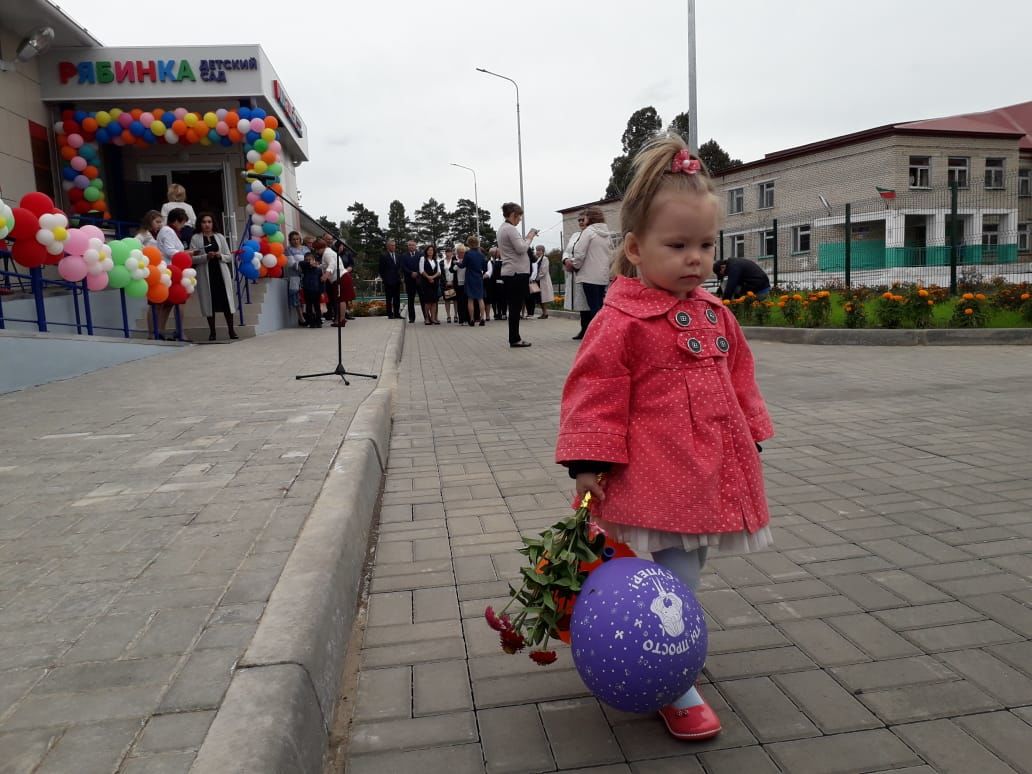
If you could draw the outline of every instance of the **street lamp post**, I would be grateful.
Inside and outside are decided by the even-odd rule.
[[[696,27],[695,0],[687,0],[689,63],[689,133],[688,144],[692,155],[698,155],[699,145],[697,110],[697,81],[696,58]]]
[[[450,163],[450,165],[465,169],[472,173],[474,182],[474,202],[475,206],[474,211],[474,220],[476,235],[479,241],[480,234],[479,227],[479,209],[476,173],[474,169],[470,167],[455,163]]]
[[[524,192],[522,158],[521,126],[520,115],[519,89],[516,81],[506,76],[478,67],[476,71],[506,80],[512,83],[516,90],[516,107],[518,150],[519,177],[520,193],[520,208],[525,210],[524,201]],[[526,236],[526,216],[524,212],[524,217],[521,223],[521,235]]]

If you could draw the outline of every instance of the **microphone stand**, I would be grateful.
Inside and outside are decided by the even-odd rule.
[[[342,334],[345,320],[341,319],[340,286],[342,263],[341,256],[337,256],[335,281],[337,285],[336,296],[337,307],[336,311],[337,323],[337,353],[338,357],[336,366],[333,371],[299,375],[294,376],[296,380],[327,376],[339,376],[345,385],[350,386],[347,375],[375,379],[379,377],[374,374],[360,373],[347,371],[344,366],[342,356]]]

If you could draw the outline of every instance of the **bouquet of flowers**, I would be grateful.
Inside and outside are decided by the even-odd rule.
[[[574,514],[558,522],[535,538],[522,537],[523,547],[518,551],[528,558],[527,564],[521,568],[522,583],[519,588],[509,585],[510,601],[498,615],[489,605],[484,612],[489,626],[500,633],[500,644],[505,653],[514,654],[530,646],[529,657],[536,663],[543,666],[554,662],[558,656],[554,650],[548,650],[549,639],[558,638],[561,629],[567,628],[574,601],[588,573],[582,565],[597,562],[605,545],[605,533],[590,523],[589,509],[591,494],[587,492],[579,502],[574,502]]]

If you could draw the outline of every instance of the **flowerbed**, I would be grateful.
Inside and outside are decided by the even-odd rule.
[[[951,298],[946,289],[936,286],[896,285],[886,288],[835,288],[801,291],[775,289],[767,299],[759,299],[752,292],[741,298],[723,301],[743,326],[763,326],[825,328],[1004,328],[1032,326],[1032,283],[1011,284],[992,283],[983,290],[972,290]]]

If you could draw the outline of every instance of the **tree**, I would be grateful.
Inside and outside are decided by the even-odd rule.
[[[419,208],[415,211],[411,226],[414,232],[414,238],[425,244],[438,244],[445,235],[448,218],[448,213],[444,205],[431,197]]]
[[[632,173],[631,165],[635,155],[662,129],[662,122],[654,107],[649,106],[640,109],[631,115],[622,137],[622,155],[615,158],[611,165],[611,176],[605,194],[606,198],[621,196],[631,181]]]
[[[482,242],[490,244],[496,240],[496,234],[490,223],[490,212],[482,208],[477,209],[473,200],[461,198],[457,203],[455,210],[448,214],[446,234],[446,240],[449,245],[455,242],[465,242],[470,235],[477,233],[476,219],[479,219],[479,232]]]
[[[317,224],[325,230],[329,234],[336,237],[338,230],[337,224],[324,215],[320,215],[317,219]]]
[[[668,132],[678,134],[684,140],[686,144],[689,143],[690,132],[689,121],[689,112],[684,112],[679,114],[672,120],[667,129]]]
[[[385,249],[385,240],[383,232],[379,224],[379,217],[375,212],[368,209],[361,203],[357,201],[347,208],[349,212],[353,213],[350,230],[352,238],[351,246],[357,251],[356,264],[356,274],[361,278],[366,279],[375,276],[379,257]]]
[[[396,239],[397,242],[403,243],[408,240],[409,234],[408,223],[404,205],[398,200],[394,200],[389,204],[388,225],[387,235]]]
[[[713,138],[699,147],[699,157],[705,164],[711,175],[715,176],[721,174],[734,167],[741,166],[743,162],[739,159],[732,159]]]

